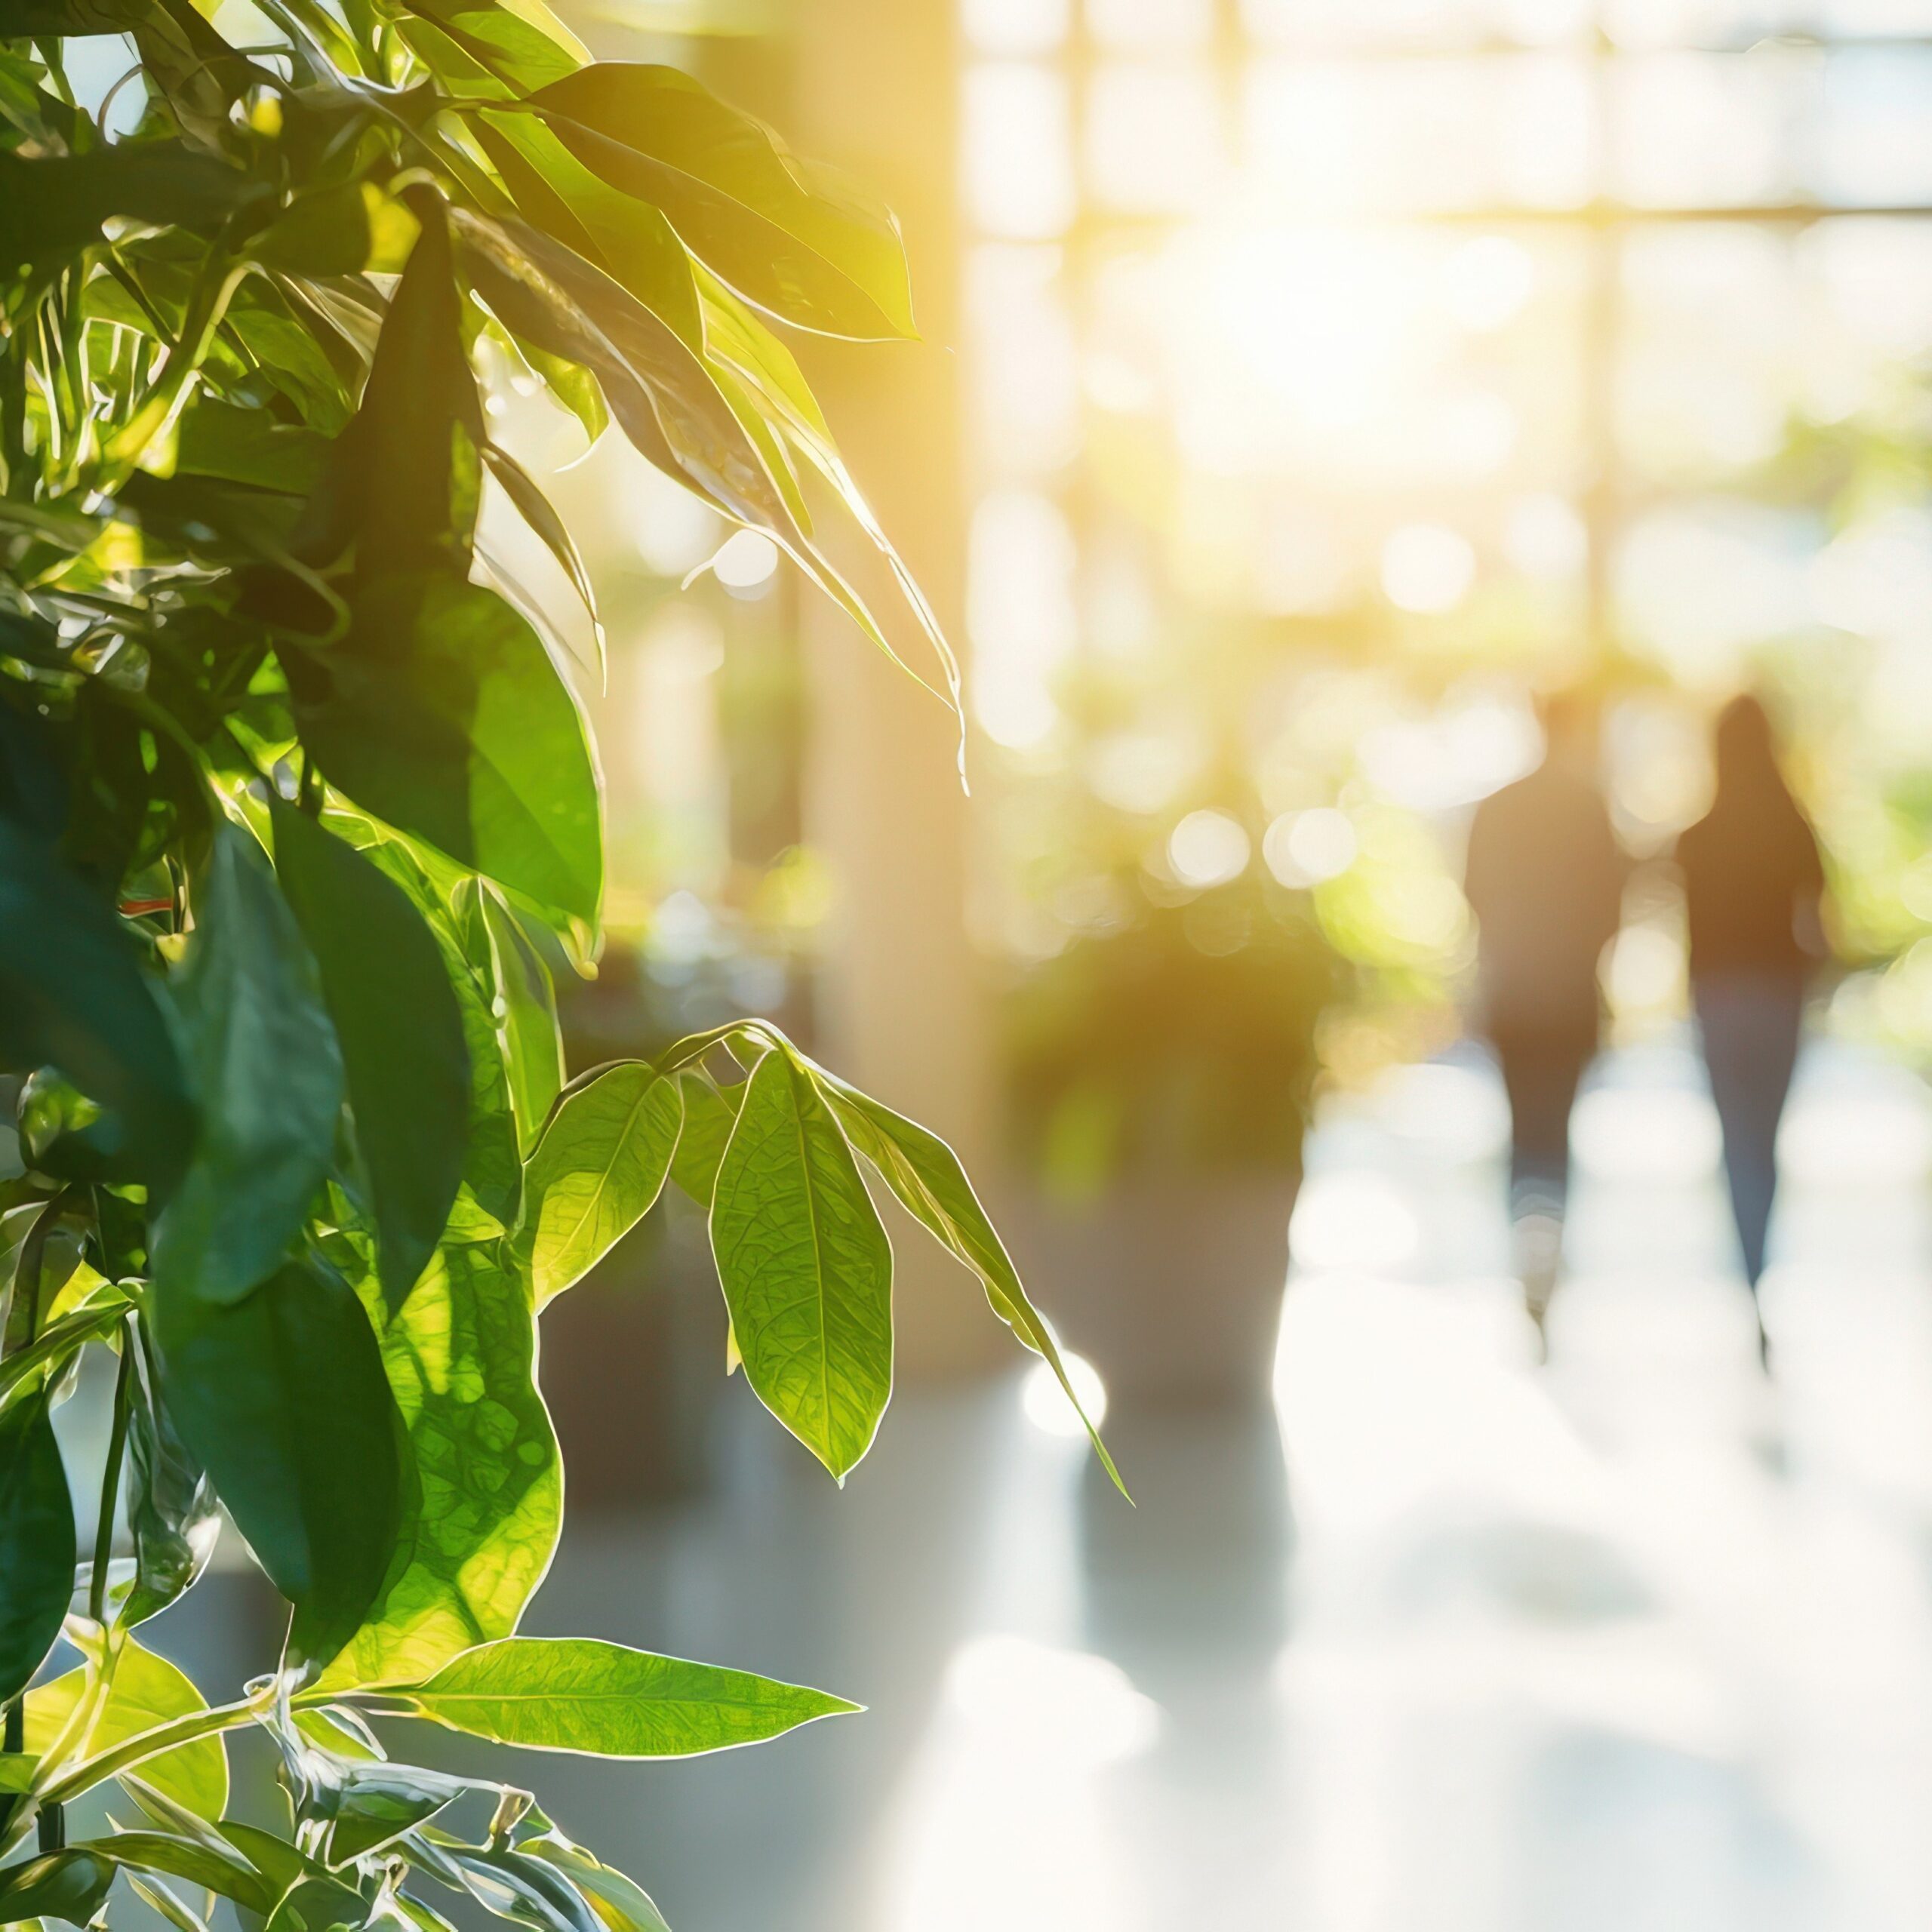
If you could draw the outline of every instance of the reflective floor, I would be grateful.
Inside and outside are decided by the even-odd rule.
[[[1579,1107],[1570,1277],[1551,1311],[1549,1364],[1539,1367],[1509,1265],[1500,1189],[1500,1090],[1480,1060],[1410,1069],[1321,1122],[1300,1208],[1278,1371],[1278,1417],[1117,1419],[1109,1430],[1140,1507],[1114,1499],[1021,1379],[965,1393],[902,1393],[876,1454],[839,1494],[731,1391],[714,1494],[634,1517],[580,1515],[531,1627],[596,1633],[824,1684],[872,1708],[761,1749],[684,1764],[611,1767],[532,1758],[528,1775],[565,1827],[645,1881],[682,1932],[1152,1932],[1182,1925],[1218,1932],[1924,1932],[1932,1912],[1932,1238],[1926,1189],[1932,1125],[1918,1082],[1843,1048],[1809,1050],[1783,1142],[1786,1180],[1765,1299],[1779,1379],[1764,1381],[1718,1187],[1715,1121],[1688,1052],[1647,1048],[1606,1061]]]

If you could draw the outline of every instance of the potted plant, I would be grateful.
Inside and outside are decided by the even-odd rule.
[[[1266,1393],[1287,1258],[1287,1227],[1301,1176],[1301,1146],[1318,1067],[1322,1017],[1346,994],[1349,976],[1300,894],[1247,878],[1164,904],[1137,893],[1134,912],[1109,928],[1078,938],[1021,980],[1008,1003],[1008,1094],[1013,1145],[1034,1187],[1017,1223],[1023,1257],[1054,1275],[1069,1343],[1094,1361],[1114,1402],[1240,1401]]]
[[[705,1210],[738,1362],[757,1398],[837,1478],[868,1450],[891,1386],[892,1259],[860,1163],[981,1281],[995,1313],[1052,1361],[1055,1347],[949,1149],[814,1063],[769,1023],[731,1021],[563,1082],[555,1005],[529,943],[543,928],[583,962],[598,947],[604,873],[600,784],[581,707],[533,620],[488,586],[477,512],[486,473],[589,595],[570,534],[534,481],[494,441],[479,371],[520,369],[599,434],[608,423],[724,515],[768,533],[883,644],[884,633],[808,534],[842,517],[882,543],[771,320],[854,338],[909,333],[903,260],[890,215],[669,68],[596,63],[539,0],[262,1],[238,48],[186,0],[0,0],[0,1075],[16,1082],[20,1153],[0,1179],[0,1921],[94,1922],[131,1894],[192,1932],[208,1894],[276,1932],[402,1924],[444,1932],[439,1898],[549,1932],[662,1932],[648,1895],[571,1840],[514,1785],[441,1775],[389,1756],[423,1721],[523,1746],[632,1758],[748,1743],[853,1707],[826,1693],[617,1644],[518,1634],[561,1527],[562,1471],[536,1366],[537,1319],[674,1185]],[[280,1667],[210,1701],[143,1638],[146,1622],[193,1589],[225,1512],[290,1611]],[[50,1418],[86,1356],[112,1370],[112,1429],[100,1466],[69,1471]],[[248,1726],[272,1746],[283,1801],[265,1826],[231,1815],[225,1734]],[[123,81],[83,98],[63,64],[70,36],[126,35],[139,58]],[[97,1534],[78,1550],[73,1483],[98,1495]],[[75,1666],[45,1674],[64,1632]]]

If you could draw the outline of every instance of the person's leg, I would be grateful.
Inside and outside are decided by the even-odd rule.
[[[1540,1335],[1560,1262],[1562,1224],[1567,1189],[1569,1115],[1589,1051],[1584,1041],[1546,1036],[1499,1035],[1497,1046],[1512,1113],[1511,1212],[1517,1269],[1524,1284],[1526,1306]]]
[[[1560,1213],[1568,1183],[1568,1118],[1586,1057],[1573,1043],[1533,1035],[1500,1033],[1495,1042],[1509,1105],[1512,1123],[1511,1178],[1512,1213],[1533,1204],[1549,1212]]]
[[[1747,1278],[1755,1291],[1764,1269],[1768,1225],[1775,1194],[1777,1135],[1796,1057],[1802,1014],[1803,986],[1768,977],[1718,977],[1699,982],[1696,997],[1712,1091],[1721,1126],[1726,1174]]]

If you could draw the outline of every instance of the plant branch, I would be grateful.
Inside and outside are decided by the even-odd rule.
[[[126,1446],[132,1391],[132,1351],[135,1344],[131,1329],[124,1328],[114,1398],[112,1422],[101,1485],[89,1595],[89,1614],[96,1625],[106,1626],[106,1598],[122,1466]]]

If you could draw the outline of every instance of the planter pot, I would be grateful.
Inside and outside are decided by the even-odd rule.
[[[1115,1407],[1257,1405],[1267,1401],[1288,1261],[1287,1226],[1300,1179],[1297,1172],[1125,1181],[1088,1208],[1067,1208],[1035,1198],[1017,1203],[1010,1217],[1017,1261],[1063,1340],[1097,1367]]]

